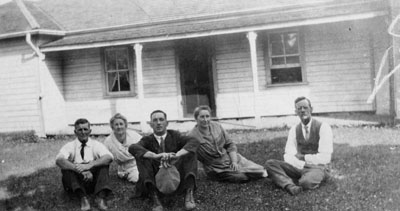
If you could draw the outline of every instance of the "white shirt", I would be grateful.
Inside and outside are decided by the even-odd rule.
[[[161,137],[164,141],[167,135],[167,133],[165,133],[165,134],[161,136],[156,136],[158,135],[153,134],[156,139],[158,142],[161,147]]]
[[[95,140],[89,138],[84,149],[84,161],[81,156],[80,151],[82,147],[80,142],[76,137],[76,139],[64,145],[60,150],[56,158],[64,158],[74,163],[87,163],[91,161],[95,160],[105,155],[110,155],[112,159],[114,157],[113,156],[111,152],[102,143]]]
[[[316,165],[321,164],[326,164],[330,163],[331,159],[331,155],[333,151],[333,137],[331,127],[326,123],[322,123],[319,134],[320,138],[319,142],[318,153],[314,154],[305,154],[305,161],[300,160],[295,156],[297,153],[297,149],[296,130],[297,124],[290,129],[285,149],[284,161],[290,164],[299,169],[303,169],[305,164],[312,164]],[[307,126],[310,132],[312,119]],[[305,137],[305,129],[303,123],[302,126],[303,134]]]

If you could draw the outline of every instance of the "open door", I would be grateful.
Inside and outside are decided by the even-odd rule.
[[[211,41],[204,39],[190,39],[177,42],[177,50],[181,80],[182,100],[184,115],[186,117],[192,117],[195,108],[200,105],[208,105],[213,110],[212,115],[215,116],[215,104],[212,73]]]

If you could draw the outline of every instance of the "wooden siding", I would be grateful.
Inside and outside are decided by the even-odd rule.
[[[110,98],[104,96],[103,91],[105,84],[101,64],[100,49],[95,49],[65,52],[63,76],[67,123],[71,124],[78,118],[84,117],[89,119],[93,123],[107,123],[113,114],[120,112],[128,118],[128,121],[135,122],[139,122],[143,114],[147,117],[150,112],[157,109],[161,109],[167,112],[170,120],[175,120],[179,118],[179,113],[180,105],[177,99],[178,94],[174,52],[172,45],[167,45],[163,44],[161,47],[149,46],[149,49],[145,44],[143,55],[143,69],[144,91],[143,109],[139,110],[140,106],[139,101],[135,96]]]
[[[151,98],[166,97],[177,96],[178,94],[177,86],[178,80],[176,73],[175,57],[174,50],[172,46],[163,46],[163,48],[158,48],[144,49],[143,60],[143,70],[144,98]]]
[[[0,132],[22,131],[27,130],[34,130],[39,133],[42,132],[41,119],[39,101],[39,94],[38,61],[37,57],[33,56],[33,51],[26,43],[24,39],[10,39],[0,41],[0,86],[2,90],[0,94],[0,108],[1,112],[0,125]]]
[[[103,99],[103,86],[105,85],[102,76],[102,70],[100,53],[100,49],[91,49],[87,50],[71,51],[65,52],[63,77],[64,79],[64,92],[66,101],[85,101]]]
[[[217,94],[217,116],[221,118],[248,116],[253,116],[255,108],[261,116],[293,114],[293,100],[299,96],[307,96],[312,100],[315,112],[339,112],[362,111],[372,111],[376,108],[371,104],[367,104],[366,101],[372,89],[372,79],[374,67],[371,65],[376,65],[377,54],[382,55],[383,43],[376,41],[382,39],[383,35],[378,33],[369,34],[368,27],[372,20],[315,25],[301,28],[303,32],[306,79],[305,84],[297,84],[282,86],[267,87],[266,74],[266,69],[264,61],[264,43],[266,32],[258,32],[257,45],[259,87],[260,93],[256,96],[257,108],[253,107],[254,97],[252,86],[252,81],[249,45],[245,34],[229,35],[218,37],[216,44],[216,65],[218,89]],[[374,47],[379,48],[375,54],[371,52],[370,40],[375,40]],[[379,109],[383,112],[388,110],[386,105],[380,105]],[[388,92],[387,86],[381,94],[386,96]]]
[[[63,132],[67,126],[66,118],[65,105],[64,93],[63,64],[63,58],[61,53],[47,53],[46,58],[41,67],[41,77],[43,93],[43,114],[45,130],[46,134],[57,134]]]

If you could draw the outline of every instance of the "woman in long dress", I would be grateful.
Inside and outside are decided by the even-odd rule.
[[[128,151],[129,145],[136,143],[141,139],[141,135],[131,130],[127,130],[127,120],[122,114],[116,113],[110,120],[110,125],[113,131],[105,140],[104,144],[111,151],[118,166],[117,169],[117,174],[120,178],[125,179],[131,182],[136,183],[138,180],[138,169],[136,165],[136,161],[134,157]]]
[[[189,132],[189,136],[194,137],[199,140],[200,145],[197,151],[198,160],[203,164],[205,172],[209,178],[220,181],[233,182],[246,182],[252,179],[257,179],[267,177],[267,173],[263,166],[257,164],[247,159],[238,153],[236,145],[231,140],[226,132],[219,123],[211,121],[211,109],[207,106],[198,106],[194,112],[194,116],[197,122],[196,126]]]

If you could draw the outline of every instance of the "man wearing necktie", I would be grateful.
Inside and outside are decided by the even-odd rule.
[[[139,179],[136,185],[136,190],[135,197],[149,196],[153,201],[153,211],[162,211],[163,207],[159,199],[159,195],[163,191],[157,188],[156,177],[161,168],[168,168],[175,166],[179,173],[180,177],[180,182],[175,191],[174,189],[172,195],[185,194],[185,210],[191,210],[195,208],[195,204],[193,196],[193,192],[196,188],[197,166],[197,162],[196,151],[199,144],[196,139],[181,135],[178,131],[172,130],[167,130],[168,123],[166,113],[160,110],[155,110],[150,115],[150,125],[153,130],[153,134],[144,137],[136,144],[132,144],[129,148],[129,152],[135,157],[139,172]]]
[[[61,168],[62,176],[62,181],[65,192],[66,191],[76,195],[81,199],[81,210],[85,211],[91,209],[87,193],[95,193],[97,205],[100,210],[104,210],[108,209],[104,198],[111,192],[111,190],[108,184],[109,176],[109,164],[113,161],[113,156],[109,150],[101,143],[90,138],[89,136],[91,132],[89,120],[84,119],[77,119],[74,125],[75,129],[74,132],[77,138],[63,146],[56,158],[56,164]]]
[[[295,100],[295,112],[300,119],[300,123],[292,127],[289,132],[285,149],[284,161],[276,160],[272,159],[267,161],[266,168],[269,176],[273,181],[273,182],[293,195],[297,195],[304,189],[314,189],[319,187],[320,183],[329,177],[329,164],[331,160],[331,155],[333,151],[332,131],[329,125],[312,118],[312,108],[310,100],[304,97],[300,97]]]

